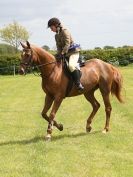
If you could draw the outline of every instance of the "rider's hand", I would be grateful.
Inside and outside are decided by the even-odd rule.
[[[62,55],[62,59],[65,58],[66,54],[63,52],[60,54]]]
[[[63,56],[62,54],[55,54],[55,58],[58,60],[62,60]]]

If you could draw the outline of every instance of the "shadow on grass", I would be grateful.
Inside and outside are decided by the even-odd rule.
[[[45,143],[45,137],[43,136],[36,136],[36,137],[29,139],[22,140],[18,140],[12,141],[13,140],[5,142],[0,142],[0,146],[13,145],[17,145],[15,144],[20,145],[26,145],[39,142],[40,141],[44,141]],[[81,132],[83,133],[71,134],[65,134],[52,137],[52,141],[56,141],[66,138],[74,138],[86,136],[96,134],[102,132],[100,131],[95,131],[91,133]]]
[[[52,139],[52,141],[55,141],[66,138],[74,138],[86,136],[91,135],[92,135],[102,132],[100,131],[93,131],[95,132],[88,133],[84,132],[75,134],[65,134],[61,135],[61,134],[57,136],[54,136]]]

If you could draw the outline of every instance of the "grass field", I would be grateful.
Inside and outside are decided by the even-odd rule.
[[[44,97],[45,96],[41,88],[41,79],[32,75],[26,76],[3,76],[5,77],[0,76],[0,177],[133,177],[133,100],[133,66],[129,67],[120,68],[124,78],[124,90],[125,104],[121,104],[113,97],[111,100],[113,108],[111,118],[111,131],[106,135],[101,133],[105,123],[105,115],[103,102],[99,91],[95,94],[101,105],[101,107],[92,124],[93,128],[92,133],[86,134],[85,129],[86,119],[91,111],[91,107],[83,96],[65,99],[58,112],[56,118],[58,121],[64,124],[64,132],[59,132],[58,130],[54,129],[52,142],[44,142],[44,136],[46,133],[47,123],[42,119],[40,114],[43,107]]]

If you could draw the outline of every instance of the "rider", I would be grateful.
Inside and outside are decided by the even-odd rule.
[[[59,19],[57,18],[51,18],[48,22],[48,28],[52,29],[50,30],[56,33],[55,35],[55,39],[57,48],[57,55],[60,59],[64,56],[70,57],[69,58],[69,69],[72,75],[72,77],[76,86],[79,91],[82,91],[84,88],[80,82],[80,73],[77,67],[79,57],[80,45],[76,44],[74,44],[74,42],[70,33],[67,29],[63,27]]]

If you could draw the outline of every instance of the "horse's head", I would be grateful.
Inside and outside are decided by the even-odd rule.
[[[22,47],[23,47],[22,53],[21,56],[21,61],[20,65],[19,72],[21,75],[26,74],[27,68],[31,67],[34,61],[33,60],[34,56],[33,58],[33,51],[29,42],[27,40],[26,45],[20,42]]]
[[[51,64],[56,63],[55,57],[54,56],[43,49],[34,45],[30,45],[30,44],[27,40],[26,45],[22,43],[21,44],[21,45],[23,48],[21,56],[20,68],[19,69],[19,74],[24,75],[22,74],[26,74],[27,70],[32,67],[37,67],[42,69],[43,71],[43,67],[46,66],[53,65]],[[48,72],[50,71],[47,71],[45,68],[45,72]],[[46,68],[49,69],[49,67]]]

